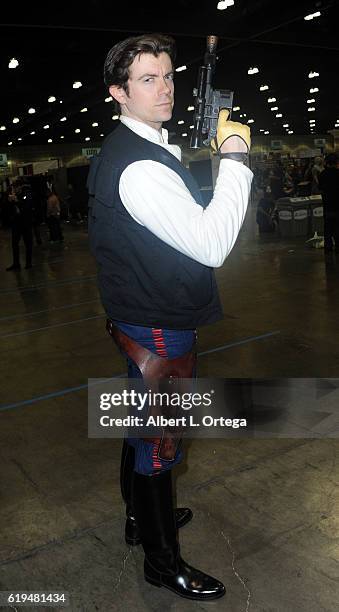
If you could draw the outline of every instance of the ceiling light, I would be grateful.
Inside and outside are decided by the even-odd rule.
[[[51,103],[55,102],[56,101],[56,97],[55,96],[51,96],[48,98],[48,102]]]
[[[35,135],[35,131],[31,131],[33,132],[30,132],[30,135]]]
[[[49,129],[50,125],[49,127],[49,124],[47,124],[43,126],[43,129]]]
[[[180,72],[186,70],[187,68],[187,66],[185,65],[183,65],[175,69],[176,72]]]
[[[258,130],[261,132],[265,132],[265,130],[263,129]]]
[[[276,114],[277,119],[278,118],[282,118],[280,117],[284,116],[280,113]]]
[[[289,130],[288,133],[289,134],[293,134],[294,133],[293,130]]]
[[[264,134],[266,135],[270,133],[269,131],[265,131]]]
[[[20,121],[19,118],[15,117],[16,118],[13,118],[12,122],[15,124],[19,122]]]
[[[250,75],[255,74],[259,72],[259,69],[256,67],[252,67],[254,68],[249,68],[248,70],[248,74]]]
[[[264,91],[269,89],[269,86],[267,85],[263,85],[259,87],[260,91]]]
[[[217,9],[220,10],[224,10],[234,5],[234,0],[219,0],[218,4],[217,5]]]
[[[194,106],[188,106],[187,109],[187,111],[194,111]]]
[[[112,101],[113,100],[112,96],[108,96],[110,97],[106,97],[104,101],[107,103]]]
[[[338,128],[339,127],[339,123],[336,123],[335,126],[335,128]]]
[[[194,125],[190,125],[189,128],[189,129],[193,129],[194,127]]]
[[[312,99],[308,99],[307,102],[307,104],[310,104],[315,103],[315,99],[313,97]]]
[[[90,137],[86,137],[85,140],[85,141],[89,141],[90,139]]]
[[[67,119],[65,116],[61,118],[60,121],[63,122],[67,120]]]
[[[318,74],[320,73],[314,72],[313,72],[311,71],[308,76],[308,78],[313,78],[321,76]]]
[[[112,118],[112,120],[118,120],[119,119],[119,115],[113,115]]]
[[[88,108],[87,107],[83,107],[80,111],[81,113],[89,111],[88,110]]]
[[[310,112],[314,112],[316,110],[315,107],[309,107],[308,110]]]
[[[6,130],[6,126],[2,125],[1,127],[0,125],[0,131],[2,131]]]
[[[59,100],[59,103],[63,103],[63,101],[61,100]]]
[[[95,121],[93,124],[92,122],[92,127],[97,127],[98,125],[97,121],[96,123]]]
[[[304,20],[313,20],[313,19],[321,16],[321,12],[319,11],[316,12],[312,14],[306,15],[304,18]]]
[[[319,92],[319,88],[315,87],[317,88],[312,88],[308,91],[310,91],[310,93],[315,93]]]
[[[16,140],[21,141],[22,141],[22,138],[20,137]]]
[[[75,128],[75,133],[80,133],[81,130],[78,128],[76,130]]]
[[[273,107],[270,108],[271,111],[275,111],[279,109],[279,107],[277,106]]]
[[[104,137],[104,134],[102,133],[99,135],[102,137]]]
[[[250,119],[246,122],[249,123],[254,123],[254,119]]]
[[[183,136],[181,137],[186,137],[187,135],[187,133],[185,132],[181,134]]]
[[[48,143],[52,143],[53,142],[51,138],[49,140],[48,138]]]
[[[15,69],[19,64],[18,60],[16,58],[12,58],[9,63],[8,66],[9,69]]]
[[[14,143],[11,141],[7,143],[9,144],[8,145],[10,146]]]
[[[289,126],[289,124],[283,124],[284,129],[285,128],[288,128]]]
[[[60,139],[64,139],[64,135],[62,135],[61,134]]]
[[[184,120],[180,120],[176,123],[178,123],[178,125],[184,124]]]
[[[74,89],[78,89],[78,88],[82,87],[82,83],[79,81],[75,81],[72,86]]]
[[[233,111],[236,112],[236,111],[240,111],[240,106],[235,106],[234,108],[233,106]]]
[[[36,112],[35,108],[31,107],[30,109],[29,107],[28,113],[30,114],[34,114]]]
[[[270,103],[276,102],[276,98],[275,97],[271,97],[269,98],[268,98],[267,102]]]

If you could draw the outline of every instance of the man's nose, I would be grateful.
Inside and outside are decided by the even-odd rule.
[[[170,81],[165,78],[161,79],[160,80],[159,93],[164,93],[171,94],[172,90],[171,89],[171,81]]]

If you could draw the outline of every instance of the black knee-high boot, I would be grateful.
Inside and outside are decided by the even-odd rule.
[[[141,543],[140,536],[132,504],[131,493],[132,480],[135,461],[135,451],[133,446],[127,443],[127,442],[124,438],[121,456],[120,473],[120,483],[121,493],[126,505],[125,542],[132,547]],[[175,513],[176,524],[178,529],[188,523],[193,517],[192,511],[188,508],[176,508]]]
[[[135,459],[135,451],[133,446],[127,443],[127,442],[124,438],[121,456],[120,473],[120,483],[121,493],[126,506],[126,514],[125,537],[126,543],[133,546],[140,543],[140,539],[132,507],[131,494],[132,481]]]
[[[133,476],[132,493],[132,502],[145,554],[144,573],[146,581],[158,587],[163,586],[173,591],[180,596],[195,600],[210,600],[222,597],[225,593],[225,588],[223,584],[214,578],[190,566],[181,558],[177,534],[172,492],[171,470],[162,473],[150,476],[141,475],[135,472]]]

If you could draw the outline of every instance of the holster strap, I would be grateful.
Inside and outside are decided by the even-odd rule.
[[[106,325],[107,330],[118,346],[131,360],[135,362],[142,374],[143,378],[147,384],[151,384],[153,388],[160,379],[173,377],[178,378],[192,378],[196,362],[196,345],[195,343],[190,351],[179,357],[172,359],[161,357],[145,348],[121,331],[112,321],[108,319]]]
[[[150,386],[155,393],[158,389],[159,383],[161,379],[170,378],[192,378],[196,364],[196,343],[194,342],[192,349],[182,356],[172,359],[161,357],[153,353],[122,332],[109,318],[106,324],[106,328],[108,332],[114,340],[121,351],[125,353],[138,367],[146,384]],[[158,447],[158,457],[169,461],[173,461],[175,457],[180,441],[177,436],[175,437],[168,431],[164,428],[162,437],[149,438],[142,438],[147,442],[156,444]]]

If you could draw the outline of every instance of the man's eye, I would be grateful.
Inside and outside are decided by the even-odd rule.
[[[166,78],[173,81],[174,79],[174,75],[172,74],[170,74],[166,76]]]
[[[153,78],[150,77],[145,79],[144,80],[145,83],[153,81]]]

